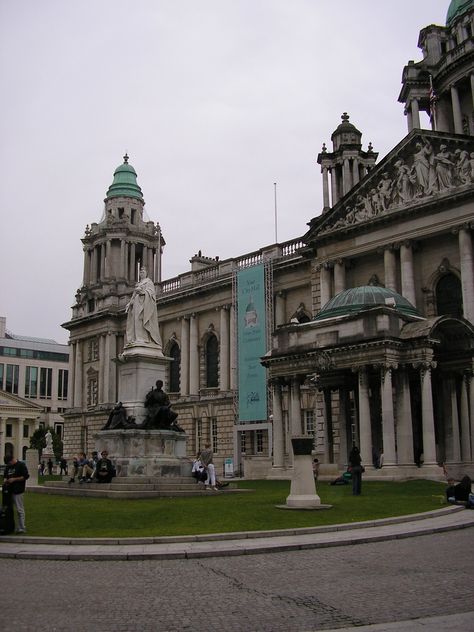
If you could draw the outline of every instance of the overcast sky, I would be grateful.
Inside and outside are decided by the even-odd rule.
[[[423,58],[417,44],[420,29],[432,23],[444,25],[449,0],[337,0],[79,0],[0,0],[0,77],[2,92],[0,127],[0,218],[0,315],[7,316],[7,328],[14,333],[67,341],[68,334],[60,325],[70,319],[75,292],[82,282],[83,257],[81,240],[86,225],[101,219],[105,194],[126,150],[138,175],[149,218],[160,223],[166,243],[163,258],[164,280],[189,270],[189,260],[197,251],[224,259],[245,254],[275,241],[273,182],[277,182],[278,242],[302,236],[310,219],[320,213],[322,205],[321,173],[315,159],[324,141],[330,149],[330,137],[345,110],[362,133],[363,149],[371,141],[380,159],[408,133],[402,104],[397,103],[402,70],[408,60]]]

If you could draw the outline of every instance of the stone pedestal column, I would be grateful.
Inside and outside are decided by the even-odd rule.
[[[342,259],[340,259],[335,262],[334,267],[334,294],[336,295],[340,292],[344,291],[346,288],[346,274],[345,261]]]
[[[316,492],[316,486],[313,474],[311,453],[313,445],[312,439],[305,436],[292,438],[292,444],[294,457],[293,472],[290,489],[290,494],[286,500],[286,506],[294,508],[312,508],[318,507],[322,504],[320,498]]]
[[[384,267],[385,283],[385,287],[394,291],[397,291],[396,276],[396,255],[394,249],[388,246],[384,250]]]
[[[400,261],[401,271],[402,295],[414,306],[416,306],[415,288],[414,279],[413,250],[410,243],[406,242],[400,246]]]
[[[199,361],[198,338],[198,323],[196,315],[193,314],[190,319],[190,376],[189,380],[190,386],[190,395],[198,395],[199,391]]]
[[[277,380],[273,384],[273,467],[284,467],[284,431],[283,424],[282,401],[282,389],[281,385]]]
[[[326,303],[330,300],[331,296],[331,271],[329,263],[321,264],[320,273],[320,290],[321,310]]]
[[[390,367],[383,367],[381,370],[381,391],[382,413],[383,443],[384,466],[396,465],[397,461],[396,457],[395,438],[395,429],[393,403],[392,384],[392,371]]]
[[[328,171],[327,167],[322,167],[323,183],[323,205],[326,209],[330,206],[329,197],[329,188],[328,175]]]
[[[404,371],[398,375],[397,386],[397,395],[396,399],[397,407],[397,456],[399,465],[408,465],[413,466],[414,462],[413,435],[413,430],[411,406],[411,399],[409,381],[407,373]]]
[[[220,309],[220,345],[219,349],[220,353],[220,391],[228,391],[229,387],[229,309],[225,306]]]
[[[465,228],[461,228],[458,235],[459,243],[462,293],[464,317],[474,323],[474,274],[473,249],[471,235],[470,231]]]
[[[181,320],[181,360],[180,383],[180,392],[181,396],[187,396],[189,393],[189,319],[184,316]]]
[[[367,369],[361,368],[358,374],[359,398],[359,426],[360,454],[365,466],[372,462],[372,449],[371,426],[370,406],[369,402],[368,381]]]
[[[436,451],[434,423],[432,391],[431,376],[431,367],[425,367],[420,370],[421,388],[422,410],[422,424],[424,465],[436,465]]]
[[[456,134],[463,134],[462,115],[460,103],[458,90],[456,86],[451,86],[451,97],[453,112],[454,130]]]
[[[461,389],[461,405],[460,409],[461,417],[461,453],[462,461],[466,463],[471,461],[471,445],[470,428],[469,411],[468,400],[469,380],[468,376],[464,375],[462,380]]]

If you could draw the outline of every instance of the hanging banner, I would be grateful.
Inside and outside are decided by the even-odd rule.
[[[263,264],[241,270],[237,274],[237,315],[239,392],[238,399],[238,419],[242,422],[267,420],[267,390],[266,369],[260,364],[260,359],[266,352],[265,270]]]

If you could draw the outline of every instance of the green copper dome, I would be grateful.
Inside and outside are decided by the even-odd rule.
[[[394,291],[384,287],[376,286],[362,286],[340,292],[324,305],[322,309],[319,313],[313,320],[321,320],[338,316],[345,316],[371,307],[380,306],[390,306],[407,315],[412,316],[421,316],[416,309],[409,301],[399,294]]]
[[[128,162],[128,155],[124,155],[124,163],[117,168],[114,173],[114,179],[107,192],[106,199],[117,197],[128,197],[137,198],[143,201],[142,191],[137,182],[137,175],[135,170]]]
[[[474,0],[452,0],[448,9],[446,20],[446,26],[450,26],[454,19],[458,17],[468,10],[474,7]]]

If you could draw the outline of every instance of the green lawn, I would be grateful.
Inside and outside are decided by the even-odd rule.
[[[317,484],[322,503],[333,505],[332,509],[315,511],[277,509],[275,505],[284,504],[291,484],[287,481],[239,481],[236,485],[256,491],[249,493],[230,495],[214,493],[198,497],[145,499],[131,500],[84,498],[25,493],[25,503],[28,534],[34,536],[87,537],[129,537],[179,535],[304,527],[361,521],[433,510],[445,505],[444,494],[445,484],[429,481],[412,481],[400,483],[384,482],[363,482],[362,496],[353,497],[351,486],[330,486],[327,482]]]

